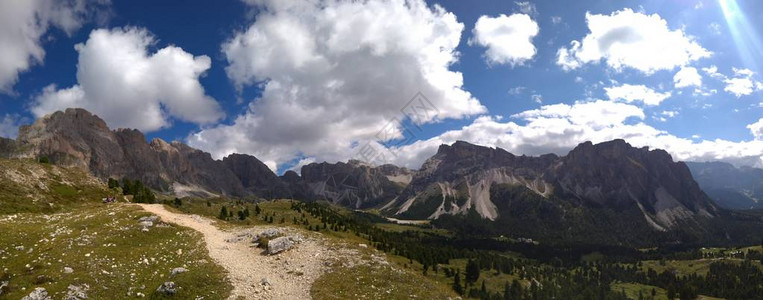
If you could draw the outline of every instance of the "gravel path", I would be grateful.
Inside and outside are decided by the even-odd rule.
[[[223,231],[214,226],[214,221],[204,217],[175,213],[166,210],[161,204],[138,204],[145,210],[161,217],[162,221],[194,229],[203,234],[209,254],[213,260],[227,270],[229,279],[234,288],[230,299],[310,299],[310,287],[316,278],[325,272],[331,260],[336,260],[335,251],[330,251],[321,237],[313,233],[299,232],[293,228],[282,227],[278,228],[288,234],[303,234],[304,240],[293,249],[273,256],[264,255],[260,248],[253,248],[247,235],[251,233],[258,233],[276,226],[255,226],[245,229],[233,231]],[[264,285],[263,280],[270,283]]]

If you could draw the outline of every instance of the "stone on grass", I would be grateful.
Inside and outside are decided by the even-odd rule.
[[[22,298],[21,300],[52,300],[45,288],[38,287],[28,295]]]
[[[64,299],[65,300],[79,300],[88,299],[87,293],[85,293],[89,290],[89,286],[86,284],[81,285],[83,286],[71,285],[68,286],[68,290]]]
[[[189,270],[187,269],[182,267],[178,267],[171,270],[171,276],[174,276],[178,274],[187,272]]]
[[[168,281],[169,282],[165,282],[157,288],[156,292],[167,295],[173,295],[177,293],[177,287],[175,283],[174,282]]]

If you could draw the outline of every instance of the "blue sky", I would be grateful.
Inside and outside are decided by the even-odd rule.
[[[217,1],[212,8],[209,1],[38,1],[0,3],[0,42],[0,53],[0,136],[14,137],[19,125],[31,123],[38,116],[71,106],[84,107],[103,117],[111,127],[138,127],[150,139],[179,140],[221,157],[233,152],[253,154],[280,172],[313,161],[336,161],[359,158],[378,163],[388,162],[415,168],[436,151],[438,145],[460,139],[530,155],[552,152],[563,154],[579,142],[624,138],[638,147],[665,148],[678,160],[724,160],[740,165],[763,166],[763,79],[761,75],[763,10],[758,1],[730,0],[621,1],[527,1],[360,1]],[[400,110],[420,91],[437,110],[421,119],[407,118]],[[382,154],[369,157],[362,151],[369,146]]]

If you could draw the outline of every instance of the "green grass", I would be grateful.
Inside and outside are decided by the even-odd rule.
[[[231,287],[226,281],[224,269],[210,261],[200,234],[190,229],[168,225],[152,227],[148,232],[143,232],[138,224],[138,217],[150,215],[136,206],[121,204],[100,204],[80,208],[75,212],[52,214],[39,214],[29,213],[0,217],[0,277],[10,282],[10,289],[3,297],[10,299],[19,299],[28,294],[36,287],[45,287],[54,299],[63,298],[68,285],[89,285],[88,295],[90,299],[104,299],[133,298],[139,292],[144,294],[150,299],[159,299],[163,296],[153,294],[157,287],[165,281],[173,281],[181,288],[175,298],[182,299],[193,299],[200,296],[210,299],[223,299],[229,295]],[[170,270],[176,267],[184,267],[190,270],[169,279]],[[71,267],[75,271],[70,274],[63,273],[64,267]]]
[[[693,274],[704,276],[708,273],[710,264],[716,260],[708,259],[701,259],[699,260],[667,260],[664,265],[661,265],[659,261],[642,261],[642,269],[645,271],[650,268],[654,270],[658,273],[661,273],[668,270],[674,270],[681,276]]]
[[[101,199],[110,193],[105,184],[89,175],[85,171],[74,168],[63,168],[47,164],[38,163],[31,160],[10,159],[0,159],[0,215],[19,213],[51,213],[77,209],[79,205],[91,203],[99,203]]]
[[[652,291],[653,289],[655,292],[654,300],[667,300],[667,291],[659,287],[635,283],[624,283],[620,282],[611,284],[611,289],[616,292],[625,291],[626,295],[629,299],[639,299],[639,291],[645,299],[651,299]]]
[[[315,300],[334,299],[452,299],[458,296],[446,286],[441,285],[431,279],[423,277],[411,270],[381,265],[363,265],[359,266],[337,268],[332,272],[319,277],[312,286],[311,295]]]

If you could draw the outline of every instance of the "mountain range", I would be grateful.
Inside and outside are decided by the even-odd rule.
[[[736,167],[728,163],[722,162],[686,162],[692,173],[694,178],[700,185],[705,192],[717,203],[723,207],[731,209],[763,209],[763,169],[744,166],[742,167]]]
[[[376,208],[384,215],[400,219],[430,219],[436,225],[473,235],[486,234],[524,236],[550,241],[643,245],[659,243],[742,240],[752,236],[750,228],[761,228],[759,218],[733,213],[717,206],[693,178],[692,170],[701,183],[716,184],[721,194],[741,186],[749,188],[755,200],[757,183],[736,181],[720,182],[715,178],[725,176],[716,166],[675,162],[666,151],[633,147],[621,139],[597,144],[581,143],[566,155],[518,156],[501,149],[479,146],[460,141],[450,145],[444,145],[416,171],[391,165],[374,166],[358,161],[331,163],[312,163],[302,167],[299,174],[290,170],[279,177],[253,155],[231,154],[218,161],[207,153],[179,142],[167,142],[157,138],[148,143],[141,131],[130,129],[109,129],[105,121],[83,109],[66,109],[36,120],[32,125],[22,126],[16,139],[0,139],[0,156],[20,158],[47,158],[56,165],[83,169],[100,178],[136,178],[156,191],[183,196],[213,197],[226,196],[254,199],[292,198],[306,201],[325,200],[354,209]]]

